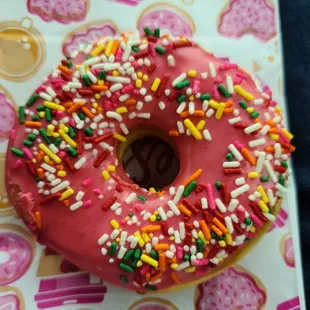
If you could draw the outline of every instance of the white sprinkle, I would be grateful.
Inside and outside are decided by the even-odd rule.
[[[51,193],[54,194],[68,187],[69,185],[70,187],[70,182],[68,181],[63,181],[63,182],[56,186],[51,189]]]
[[[114,229],[110,235],[111,240],[112,239],[115,239],[119,234],[119,230],[118,229]]]
[[[190,266],[190,262],[188,261],[184,261],[186,262],[181,262],[183,263],[179,264],[177,269],[178,271],[183,270],[189,267]]]
[[[187,96],[191,96],[192,94],[192,88],[187,88],[186,93]]]
[[[233,80],[231,76],[227,76],[226,79],[227,85],[227,89],[229,94],[234,94],[234,87]]]
[[[196,230],[194,228],[191,232],[191,233],[193,237],[193,238],[198,239],[198,234]]]
[[[153,245],[158,244],[159,240],[159,238],[157,237],[153,237],[152,240],[152,245],[155,246]]]
[[[88,69],[87,73],[86,73],[89,78],[93,84],[96,84],[97,82],[97,77],[89,70]]]
[[[127,94],[125,94],[119,97],[119,101],[123,102],[127,100],[129,97],[129,95]]]
[[[287,188],[282,185],[279,183],[278,182],[275,186],[277,190],[278,190],[283,194],[285,194],[287,192]]]
[[[129,114],[128,117],[129,119],[133,119],[138,115],[134,112],[133,112]]]
[[[184,222],[180,222],[179,225],[180,237],[183,241],[185,238],[185,234],[186,236],[185,231],[185,224]]]
[[[232,118],[228,120],[229,124],[231,124],[232,125],[241,121],[241,117],[234,117],[236,118]]]
[[[142,101],[138,101],[136,105],[136,109],[138,110],[142,110],[143,106],[143,102]]]
[[[255,99],[254,101],[253,99],[253,104],[256,105],[260,105],[264,103],[264,99]]]
[[[244,235],[238,235],[240,236],[236,236],[235,239],[237,242],[243,242],[245,240],[246,236]]]
[[[83,204],[83,202],[81,201],[77,201],[77,202],[71,205],[70,208],[71,211],[74,211],[81,207]]]
[[[260,198],[261,196],[262,195],[258,192],[256,191],[255,190],[254,195],[256,198]]]
[[[249,146],[252,147],[256,147],[260,145],[264,145],[266,143],[266,139],[265,138],[261,138],[259,139],[253,140],[249,142]]]
[[[135,73],[135,71],[133,67],[129,68],[126,72],[127,75],[131,75]]]
[[[161,207],[160,206],[157,210],[160,216],[163,221],[167,220],[167,217],[165,212],[163,208]]]
[[[171,92],[171,90],[169,89],[167,89],[164,91],[166,96],[169,96]]]
[[[120,243],[119,243],[122,247],[125,243],[127,238],[127,233],[128,235],[127,231],[122,231],[121,234],[120,239]]]
[[[176,114],[181,114],[184,110],[186,106],[186,102],[182,102],[178,107],[176,111],[178,113]]]
[[[234,229],[231,218],[228,216],[226,216],[225,219],[225,223],[229,233],[232,234],[234,231]]]
[[[147,58],[144,59],[144,64],[148,67],[149,67],[151,63],[149,59]]]
[[[43,169],[51,173],[55,173],[56,171],[57,170],[53,167],[45,163],[42,163],[41,166]]]
[[[232,221],[236,223],[237,225],[239,222],[239,220],[236,214],[232,214],[231,217]]]
[[[256,197],[253,195],[249,195],[248,198],[249,200],[254,201],[256,200]]]
[[[150,253],[152,249],[152,245],[150,243],[146,243],[145,247],[146,253]]]
[[[39,95],[41,98],[47,101],[52,101],[53,100],[52,96],[49,95],[43,92],[40,92]]]
[[[269,221],[274,222],[276,218],[274,215],[266,212],[267,213],[264,212],[263,214]]]
[[[200,73],[202,74],[200,75],[202,79],[207,79],[208,77],[208,73],[206,72],[202,72],[204,73]]]
[[[98,245],[102,245],[108,240],[109,236],[105,233],[106,234],[102,235],[98,241]]]
[[[82,84],[78,82],[69,82],[68,85],[70,88],[77,89],[81,89],[82,88]]]
[[[175,187],[170,187],[169,189],[169,193],[171,196],[175,195]]]
[[[113,84],[110,88],[109,90],[112,92],[115,92],[123,88],[123,85],[120,83],[115,83],[117,84]]]
[[[205,140],[210,141],[212,140],[212,138],[209,131],[207,130],[209,129],[205,129],[203,132],[203,137],[204,135]]]
[[[197,253],[197,247],[194,245],[193,244],[190,248],[190,252],[193,256],[194,255]]]
[[[122,117],[121,115],[117,113],[112,111],[107,111],[109,112],[106,112],[107,117],[116,119],[116,120],[120,122],[122,121]]]
[[[55,92],[51,87],[47,87],[46,90],[51,97],[55,98],[57,94]]]
[[[167,217],[170,218],[174,216],[174,214],[170,209],[167,213]]]
[[[151,99],[153,99],[151,95],[147,95],[149,96],[145,96],[144,100],[146,101],[144,102],[149,102],[153,100]]]
[[[177,191],[173,200],[173,203],[176,203],[174,204],[178,203],[181,198],[185,188],[182,184],[181,186],[178,187]]]
[[[138,238],[134,237],[133,237],[130,244],[130,248],[133,249],[137,246],[138,240]]]
[[[276,123],[278,123],[282,120],[281,116],[277,116],[272,120]]]
[[[209,103],[208,100],[204,100],[203,103],[202,107],[203,111],[207,111]]]
[[[240,113],[239,109],[234,109],[233,112],[234,116],[238,116]]]
[[[238,178],[235,180],[235,184],[238,186],[245,184],[245,179],[243,177],[239,177],[241,178]]]
[[[208,202],[206,198],[201,198],[202,208],[202,209],[206,210],[204,209],[208,209]]]
[[[50,183],[51,186],[55,186],[61,183],[61,179],[59,178],[55,178],[57,179],[52,180]]]
[[[213,63],[211,62],[210,61],[209,66],[210,74],[212,78],[215,78],[216,76],[216,70]]]
[[[125,199],[125,203],[129,204],[136,198],[137,194],[133,192],[134,193],[132,193]]]
[[[127,251],[127,248],[126,248],[122,246],[121,246],[118,253],[117,257],[118,259],[122,259]]]
[[[180,235],[178,230],[175,230],[174,233],[174,239],[175,237],[174,241],[176,244],[180,244],[181,242]]]
[[[221,165],[225,168],[233,168],[240,167],[240,162],[238,161],[232,161],[230,162],[223,162],[223,165]]]
[[[275,158],[280,158],[281,156],[281,144],[279,143],[275,143],[274,147],[275,149]]]
[[[189,136],[191,136],[191,133],[189,129],[186,130],[186,135]]]
[[[83,191],[79,191],[77,194],[75,199],[78,201],[82,200],[83,196],[84,198],[85,193]]]
[[[189,114],[192,115],[194,114],[195,110],[195,105],[193,101],[190,101],[189,104]]]
[[[197,253],[196,258],[199,260],[203,258],[203,253]]]
[[[166,257],[171,258],[175,257],[174,256],[174,253],[168,250],[168,251],[165,252]]]
[[[184,127],[182,122],[181,121],[177,121],[178,132],[181,134],[185,133],[184,132]]]
[[[130,78],[117,76],[107,76],[106,79],[108,81],[117,83],[130,84],[131,80]]]
[[[264,165],[266,169],[271,180],[275,183],[277,183],[277,178],[275,173],[269,161],[265,160],[264,163]]]
[[[162,101],[160,101],[159,104],[159,108],[162,110],[166,109],[164,108],[166,107],[164,102]]]
[[[254,124],[249,126],[244,129],[244,132],[247,134],[249,134],[258,130],[261,128],[261,124],[260,123],[256,123]]]
[[[80,121],[76,126],[77,129],[82,129],[83,128],[85,124],[83,120],[80,120]]]
[[[223,213],[225,213],[227,210],[224,204],[221,200],[222,199],[217,198],[216,197],[215,202],[219,210]]]
[[[151,118],[151,114],[149,113],[138,113],[137,116],[139,118],[146,119],[150,119]]]
[[[74,164],[74,168],[76,169],[80,169],[84,164],[86,161],[86,157],[82,156],[84,157],[82,157]]]
[[[270,189],[268,189],[267,191],[268,201],[269,199],[269,204],[272,208],[274,206],[276,202],[276,198],[275,198],[272,190]]]
[[[119,216],[119,214],[120,216],[122,212],[122,208],[118,208],[115,212],[115,214]],[[100,199],[100,196],[99,197]]]
[[[175,201],[169,200],[167,203],[169,207],[174,214],[178,216],[179,214],[180,216],[180,212],[179,210],[174,202]]]
[[[261,171],[265,160],[266,154],[265,152],[260,152],[258,156],[258,158],[256,166],[256,172],[260,173]]]
[[[171,226],[168,230],[168,234],[171,235],[173,235],[174,234],[174,230]]]
[[[177,77],[172,83],[173,88],[174,87],[179,83],[186,79],[187,76],[186,73],[183,73]]]
[[[206,117],[209,118],[215,113],[213,109],[209,109],[206,113]]]
[[[244,193],[250,189],[250,186],[247,184],[244,185],[232,191],[230,194],[232,198],[235,198]]]
[[[37,185],[38,188],[43,188],[45,184],[44,182],[40,181]]]
[[[121,123],[120,126],[120,128],[125,135],[126,135],[130,132],[129,131],[125,124],[123,123]]]
[[[141,88],[139,92],[141,96],[145,96],[147,92],[146,88]]]
[[[175,60],[173,56],[172,55],[168,55],[167,59],[169,67],[170,66],[171,67],[175,67]]]
[[[118,209],[121,205],[122,204],[116,202],[109,208],[114,211]]]
[[[107,253],[107,249],[105,248],[101,248],[101,253],[104,257]]]
[[[111,146],[107,143],[105,142],[100,142],[99,144],[101,148],[109,150]]]

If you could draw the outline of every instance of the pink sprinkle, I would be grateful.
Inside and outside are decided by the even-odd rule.
[[[58,84],[54,84],[53,87],[54,89],[58,89],[62,88],[63,84],[64,83],[56,83]]]
[[[154,275],[156,272],[155,268],[152,268],[150,271],[151,275]]]
[[[119,97],[120,97],[121,93],[119,91],[115,92],[111,97],[111,101],[114,103],[117,102]]]
[[[12,129],[10,133],[10,139],[15,139],[16,137],[16,130],[14,129]]]
[[[218,76],[217,76],[214,81],[214,83],[218,84],[222,82],[222,79]]]
[[[242,79],[237,77],[234,81],[234,85],[240,85],[242,83]]]
[[[183,258],[183,248],[181,247],[177,247],[177,250],[176,255],[178,260],[182,260]]]
[[[150,269],[150,265],[146,264],[144,264],[140,270],[140,274],[144,276],[148,271]]]
[[[47,88],[43,85],[40,85],[37,89],[38,92],[44,92],[46,89]]]
[[[137,61],[132,61],[134,62],[131,62],[132,67],[135,69],[139,68],[137,67],[139,66]],[[130,84],[130,86],[131,86],[131,85]]]
[[[134,89],[133,93],[134,93],[135,96],[138,96],[139,94],[139,90],[138,89]]]
[[[152,57],[155,58],[156,58],[156,54],[155,50],[154,45],[153,43],[149,43],[148,46],[148,50]]]
[[[278,130],[278,133],[281,139],[281,141],[282,139],[284,143],[286,143],[290,144],[290,141],[284,134],[281,130]]]
[[[141,212],[143,210],[143,206],[140,204],[136,204],[134,207],[134,208],[137,212]]]
[[[271,100],[270,105],[275,107],[276,105],[277,107],[277,102],[273,100]]]
[[[239,223],[243,223],[245,219],[245,210],[243,206],[239,206],[238,209],[238,215]]]
[[[22,165],[22,161],[20,160],[16,160],[13,166],[14,169],[17,169]]]
[[[63,151],[61,151],[57,154],[60,158],[64,158],[66,155],[67,154]]]
[[[84,187],[88,187],[91,183],[92,182],[91,178],[87,178],[82,182],[82,186]]]
[[[173,43],[169,41],[168,45],[167,46],[166,51],[167,53],[171,53],[173,50]]]
[[[122,56],[123,52],[121,48],[118,48],[117,53],[116,51],[115,59],[116,61],[120,61]]]
[[[93,203],[92,202],[91,200],[88,200],[83,203],[83,207],[91,207]]]
[[[209,207],[211,210],[215,210],[216,209],[214,200],[213,193],[212,189],[211,184],[207,184],[206,188],[208,200]]]
[[[128,85],[124,87],[121,89],[121,94],[123,94],[127,93],[127,94],[132,92],[133,90],[133,86],[132,85]]]
[[[246,147],[237,140],[234,140],[233,143],[236,148],[240,151],[244,148]]]
[[[95,188],[94,190],[93,188],[93,193],[96,195],[100,195],[101,193],[100,189],[99,188]]]
[[[126,220],[122,219],[120,222],[121,225],[126,225],[127,224]]]
[[[214,85],[212,92],[213,93],[213,97],[218,100],[220,99],[220,95],[217,89],[216,85]]]
[[[56,111],[56,119],[59,120],[63,118],[64,118],[65,115],[63,111],[58,111],[60,110]]]
[[[23,148],[23,151],[28,158],[31,159],[33,158],[33,156],[30,150],[26,148]]]
[[[69,123],[72,127],[76,127],[76,124],[74,119],[72,118],[70,118]]]
[[[199,260],[195,260],[194,264],[196,265],[194,266],[204,266],[208,265],[209,261],[206,259],[201,259]]]
[[[106,100],[103,104],[103,107],[105,111],[109,111],[112,110],[112,102],[107,100],[107,102]]]
[[[263,224],[260,220],[256,215],[252,213],[251,216],[250,216],[255,225],[259,228],[263,226]]]
[[[243,80],[247,80],[248,77],[246,75],[239,72],[236,72],[236,76],[242,79]]]
[[[193,85],[193,94],[196,95],[198,93],[200,84],[200,80],[199,79],[195,79]]]

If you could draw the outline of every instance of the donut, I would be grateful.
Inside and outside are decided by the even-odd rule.
[[[161,36],[160,28],[153,32],[147,27],[142,37],[138,32],[104,38],[94,43],[91,49],[66,57],[30,97],[20,114],[10,138],[6,166],[6,184],[9,197],[18,212],[41,243],[53,249],[75,265],[113,284],[136,291],[170,290],[199,282],[213,276],[244,256],[265,233],[275,219],[286,191],[287,181],[291,171],[288,166],[294,146],[290,143],[294,136],[283,126],[281,110],[272,99],[272,93],[262,91],[245,71],[236,65],[223,62],[184,37]],[[28,117],[31,110],[35,115]]]
[[[0,176],[0,217],[12,215],[14,213],[14,209],[11,204],[9,200],[6,192],[5,183],[5,176],[3,172]],[[1,154],[0,152],[0,171],[5,171],[5,154]]]
[[[152,298],[145,298],[137,301],[131,305],[128,309],[129,310],[150,310],[148,309],[157,310],[178,310],[178,309],[174,304],[167,300],[160,298],[156,298],[150,297]]]
[[[26,232],[21,228],[15,225],[3,224],[5,225],[0,225],[1,230],[0,235],[0,285],[5,285],[13,282],[20,278],[27,271],[30,266],[32,259],[34,255],[33,250],[33,244],[29,240],[24,237],[25,236],[29,238],[27,230]]]
[[[281,254],[287,266],[294,268],[295,268],[295,257],[294,252],[293,241],[291,233],[286,233],[282,238],[280,242],[280,248]]]
[[[3,310],[25,310],[25,304],[24,299],[22,294],[17,288],[8,286],[5,286],[1,287],[0,285],[0,309]]]
[[[238,39],[247,34],[252,34],[257,39],[264,42],[268,41],[276,35],[276,19],[274,7],[269,0],[255,0],[251,1],[245,0],[230,0],[229,3],[220,15],[218,26],[218,32],[223,36]]]
[[[27,0],[27,7],[29,12],[38,16],[46,22],[57,21],[64,24],[67,24],[71,22],[75,22],[82,21],[86,16],[88,10],[89,4],[89,0],[64,0],[60,1],[48,0]]]
[[[234,309],[239,309],[250,310],[254,309],[259,310],[264,308],[266,301],[266,290],[260,281],[254,276],[249,273],[243,268],[240,266],[236,266],[227,269],[219,275],[210,280],[199,285],[196,291],[197,298],[196,299],[196,310],[208,310],[215,309],[219,310]]]

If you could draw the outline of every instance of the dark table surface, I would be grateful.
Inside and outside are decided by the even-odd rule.
[[[310,73],[310,0],[279,0],[281,9],[282,33],[285,65],[286,91],[291,131],[295,134],[294,144],[298,147],[293,157],[296,180],[298,191],[301,244],[305,285],[305,290],[308,309],[310,309]]]

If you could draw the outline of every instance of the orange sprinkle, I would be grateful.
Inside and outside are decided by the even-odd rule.
[[[62,65],[59,65],[58,68],[59,70],[69,75],[71,75],[72,71],[68,68]]]
[[[149,281],[151,276],[150,272],[146,272],[145,277],[147,281]]]
[[[99,113],[103,112],[103,108],[102,107],[98,107],[97,110],[98,115]]]
[[[148,226],[145,226],[141,228],[141,231],[144,233],[151,233],[161,230],[161,225],[152,225]]]
[[[71,114],[77,111],[82,107],[83,107],[85,103],[83,102],[78,102],[76,103],[69,108],[67,112],[69,115],[73,115]]]
[[[81,109],[81,110],[87,117],[91,119],[94,118],[94,114],[86,107],[84,105]]]
[[[229,114],[233,113],[233,108],[231,107],[229,108],[225,108],[223,113],[225,114]]]
[[[173,271],[170,275],[170,276],[175,283],[180,283],[181,282],[176,272]]]
[[[36,222],[37,227],[40,228],[42,227],[42,223],[41,216],[40,212],[36,211],[38,212],[35,212],[35,216]]]
[[[278,128],[272,128],[268,130],[268,134],[269,133],[277,134],[278,132]]]
[[[73,102],[71,101],[67,101],[69,102],[65,102],[63,105],[66,109],[70,109],[73,105]]]
[[[155,244],[154,246],[154,250],[157,251],[165,251],[169,250],[169,245],[167,244]]]
[[[166,257],[164,253],[162,252],[160,253],[159,254],[159,270],[162,272],[164,272],[166,268]]]
[[[105,85],[91,85],[91,86],[90,88],[95,91],[98,92],[103,91],[107,91],[108,89],[109,88]]]
[[[233,106],[233,101],[230,100],[225,103],[225,108],[229,108]]]
[[[205,113],[204,111],[200,110],[196,110],[193,112],[195,113],[190,115],[188,111],[183,112],[179,115],[183,118],[186,118],[190,116],[203,117],[204,117]]]
[[[243,148],[241,151],[241,153],[252,166],[255,166],[256,164],[256,160],[253,156],[249,151],[247,148]]]
[[[184,205],[180,204],[178,207],[178,208],[181,212],[182,213],[186,216],[189,217],[191,217],[192,213],[191,211],[187,209]]]
[[[210,248],[206,247],[203,253],[203,257],[205,258],[209,258],[208,257],[210,251]]]
[[[261,122],[259,118],[257,118],[253,120],[255,124],[256,123],[261,123]]]
[[[211,240],[211,236],[210,231],[205,221],[206,220],[200,220],[199,223],[202,231],[204,235],[207,240]]]
[[[198,169],[195,173],[188,178],[183,184],[184,188],[185,187],[190,183],[195,180],[201,175],[203,171],[202,169]]]
[[[55,164],[54,161],[50,160],[48,164],[52,166],[56,165]]]
[[[40,163],[41,163],[45,155],[46,154],[42,151],[39,151],[38,155],[37,156],[37,162]]]
[[[64,166],[62,165],[57,165],[54,167],[58,170],[64,170]]]
[[[69,199],[65,199],[63,202],[66,207],[69,207],[70,203]]]
[[[218,218],[214,217],[212,221],[213,221],[213,222],[223,233],[227,233],[228,231],[226,227],[220,222]]]
[[[266,120],[266,124],[267,124],[272,127],[276,126],[276,122],[275,122],[272,120]]]
[[[159,197],[163,196],[166,192],[165,190],[163,191],[162,191],[156,195]]]
[[[157,273],[153,275],[150,279],[150,282],[155,282],[162,277],[162,272],[157,272]]]
[[[267,148],[266,146],[264,150],[266,151],[264,152],[273,153],[275,152],[275,150],[274,146],[267,146]]]
[[[42,168],[38,168],[37,170],[37,174],[40,179],[44,179],[45,176],[44,171]]]
[[[112,46],[111,54],[116,55],[118,49],[120,44],[120,41],[114,41],[113,48]]]
[[[212,225],[211,228],[211,230],[217,234],[218,236],[222,236],[223,234],[221,230],[219,229],[214,225]]]
[[[172,264],[177,263],[177,260],[175,255],[173,258],[169,258],[166,260],[167,264]]]
[[[25,126],[29,128],[41,128],[42,124],[41,122],[31,121],[25,121]]]
[[[179,132],[175,130],[170,130],[169,132],[169,136],[179,136]]]
[[[128,98],[125,102],[126,107],[127,106],[131,105],[135,105],[136,104],[136,100],[132,98],[129,99]]]

